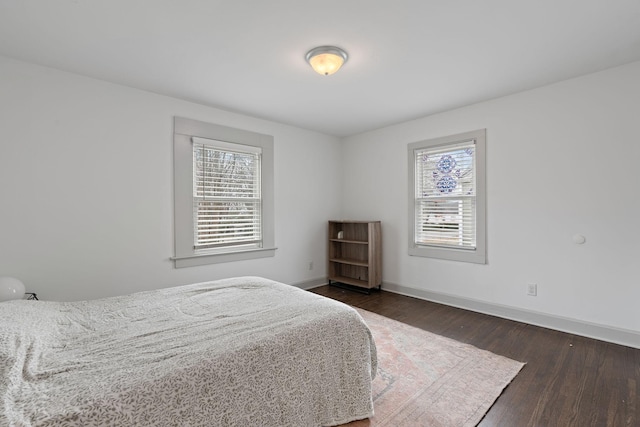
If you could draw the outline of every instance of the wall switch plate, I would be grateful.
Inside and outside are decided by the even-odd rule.
[[[537,296],[537,284],[528,284],[527,287],[527,295],[532,296]]]

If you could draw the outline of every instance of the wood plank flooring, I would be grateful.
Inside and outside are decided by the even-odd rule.
[[[640,426],[640,350],[451,307],[383,291],[375,291],[367,295],[326,285],[311,291],[440,335],[448,337],[526,363],[525,367],[505,390],[478,426],[484,427],[557,426]]]

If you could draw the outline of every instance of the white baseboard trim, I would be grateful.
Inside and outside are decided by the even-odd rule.
[[[383,282],[382,289],[391,292],[447,305],[459,308],[495,316],[564,332],[640,349],[640,332],[624,329],[567,318],[503,305],[490,303],[473,299],[419,289],[387,282]]]
[[[303,281],[294,283],[290,283],[291,286],[294,286],[305,290],[309,290],[318,287],[328,284],[328,282],[327,277],[318,277],[320,278],[316,278]]]

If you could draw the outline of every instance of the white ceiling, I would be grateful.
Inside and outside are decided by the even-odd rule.
[[[338,136],[346,136],[640,60],[640,0],[162,0],[0,0],[0,54],[11,57],[195,102]],[[303,58],[308,49],[324,44],[339,46],[347,51],[351,58],[337,74],[326,77],[314,73]]]

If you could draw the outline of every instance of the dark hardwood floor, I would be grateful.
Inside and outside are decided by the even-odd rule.
[[[448,337],[526,363],[526,365],[498,399],[479,425],[483,427],[498,426],[512,427],[529,426],[640,426],[640,350],[451,307],[383,291],[374,291],[368,295],[331,286],[322,286],[311,291],[440,335]]]

